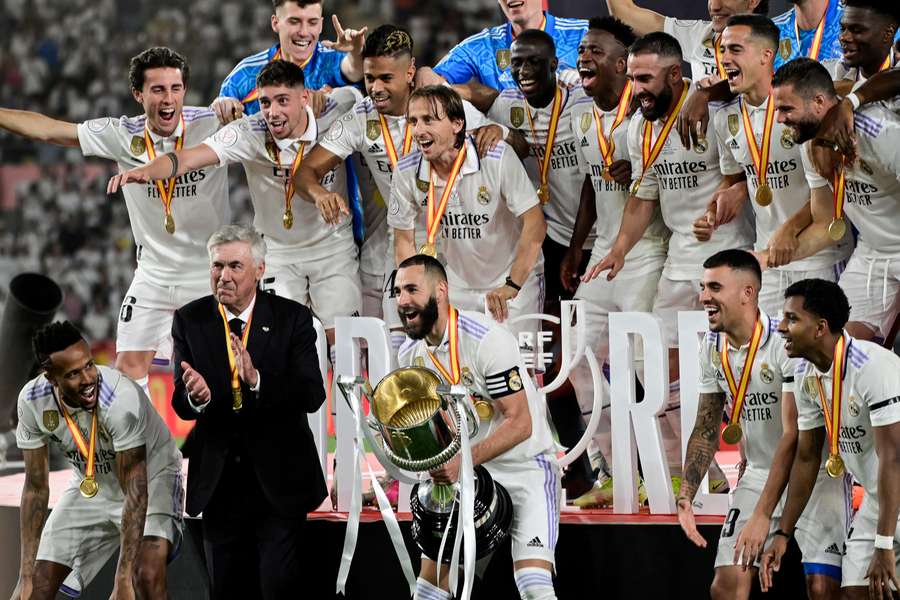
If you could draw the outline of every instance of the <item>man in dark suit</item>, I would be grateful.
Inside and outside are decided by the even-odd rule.
[[[172,405],[182,419],[195,420],[188,475],[187,512],[191,515],[202,513],[204,544],[214,599],[294,598],[302,569],[299,558],[302,529],[308,512],[316,508],[326,496],[325,482],[305,413],[315,412],[325,399],[310,310],[294,301],[257,291],[265,266],[265,241],[252,227],[228,225],[212,235],[208,243],[213,294],[185,305],[176,312],[173,323],[175,382]]]

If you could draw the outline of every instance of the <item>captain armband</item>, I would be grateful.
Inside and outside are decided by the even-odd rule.
[[[494,399],[501,398],[518,392],[523,389],[523,382],[518,366],[511,367],[511,369],[494,374],[485,377],[485,382],[489,395]]]

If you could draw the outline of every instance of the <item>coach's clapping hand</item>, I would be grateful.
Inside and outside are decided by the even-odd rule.
[[[707,542],[700,534],[697,528],[693,511],[691,504],[691,500],[685,497],[681,497],[677,499],[678,518],[682,529],[690,541],[699,547],[704,548],[707,546]]]
[[[249,353],[246,349],[238,336],[232,333],[230,337],[231,341],[232,349],[234,355],[239,377],[242,381],[246,383],[252,388],[256,387],[258,381],[259,375],[253,364]]]
[[[788,542],[788,538],[781,535],[776,535],[769,547],[762,556],[759,572],[760,585],[763,592],[769,591],[773,584],[773,573],[780,571],[781,561],[786,551]]]
[[[134,169],[115,175],[109,179],[107,190],[107,194],[115,194],[120,188],[129,183],[146,183],[150,182],[150,178],[145,172],[140,169]]]
[[[210,401],[211,395],[209,388],[204,378],[185,361],[181,361],[181,367],[183,371],[182,379],[189,397],[192,403],[197,406],[203,405]]]

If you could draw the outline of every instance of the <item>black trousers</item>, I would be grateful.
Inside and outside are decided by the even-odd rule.
[[[234,452],[228,459],[217,488],[202,515],[204,546],[211,586],[211,600],[272,600],[296,597],[303,581],[300,547],[306,518],[305,512],[289,519],[277,516],[261,490],[252,465],[239,454]]]

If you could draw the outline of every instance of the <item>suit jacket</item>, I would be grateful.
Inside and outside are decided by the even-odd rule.
[[[172,331],[174,342],[174,376],[173,409],[184,420],[196,420],[189,463],[186,510],[192,517],[203,511],[215,491],[230,451],[240,451],[243,459],[251,462],[265,496],[279,516],[293,517],[313,511],[326,497],[325,482],[306,415],[319,409],[325,398],[316,347],[316,336],[310,311],[294,301],[258,291],[247,346],[251,359],[261,378],[259,391],[254,393],[242,382],[243,409],[233,411],[230,374],[225,339],[225,326],[212,295],[194,301],[177,310],[174,316]],[[197,413],[190,403],[182,378],[184,360],[203,376],[211,392],[211,400],[203,412]]]

